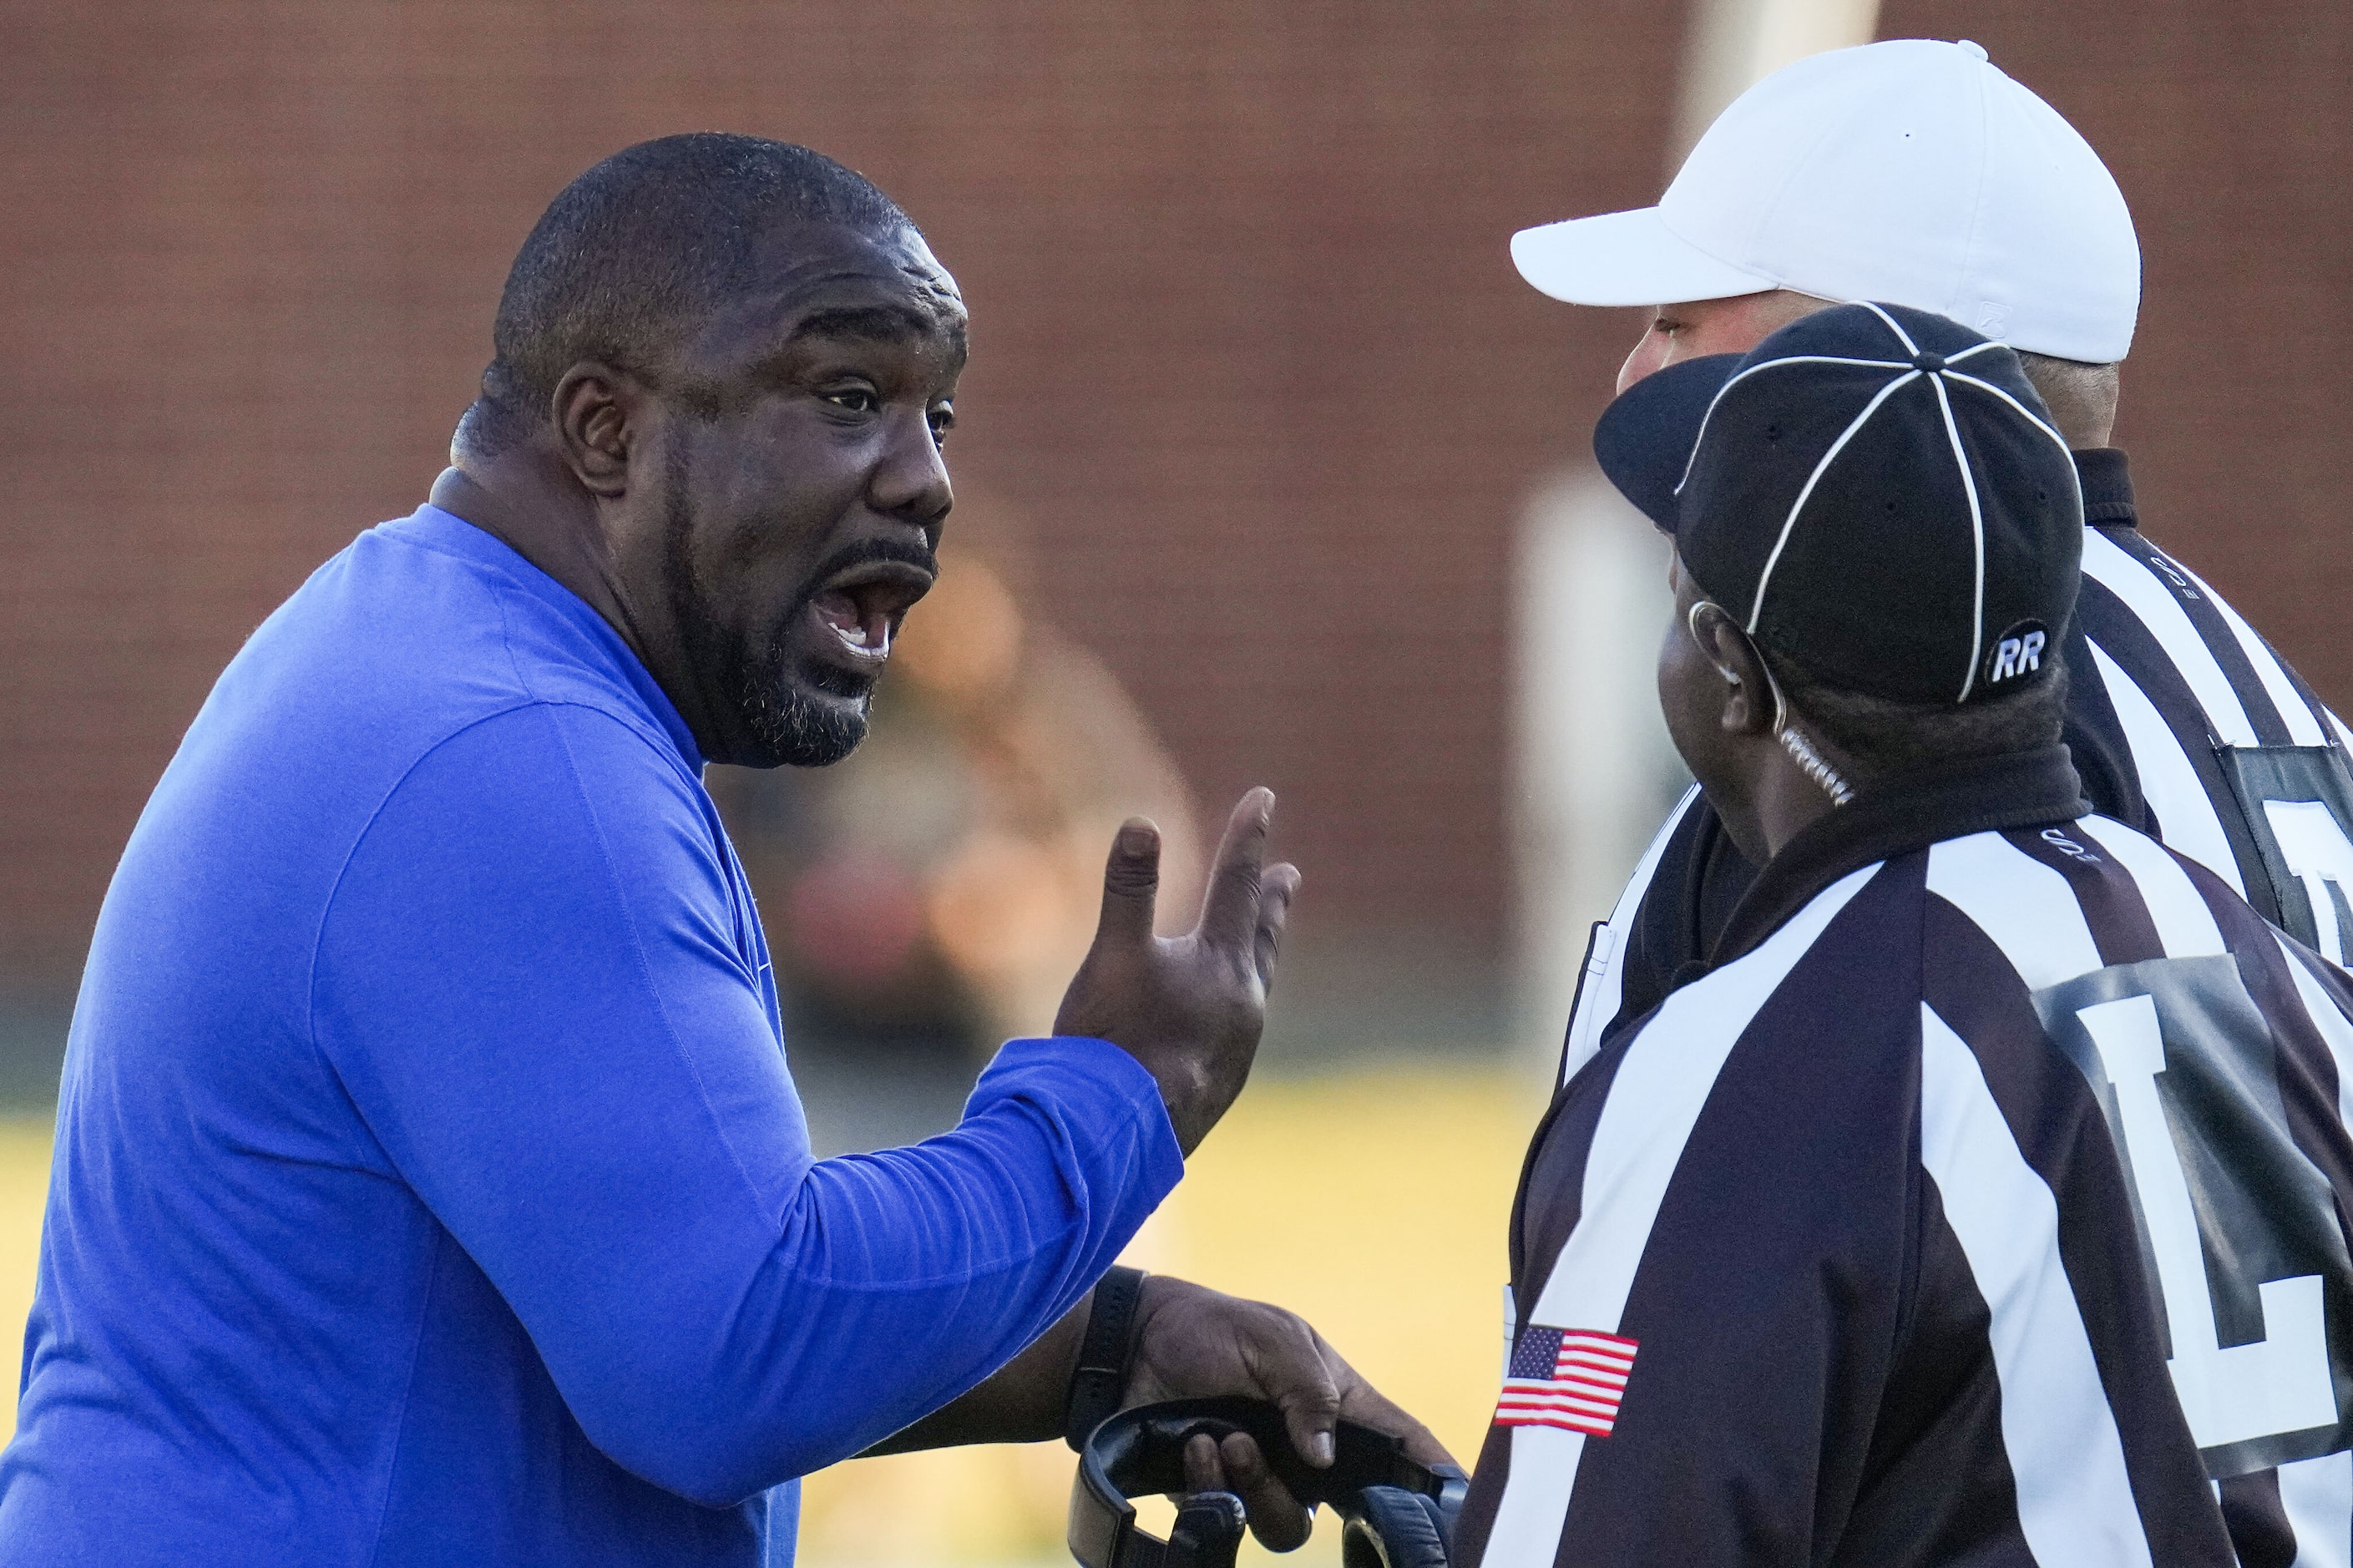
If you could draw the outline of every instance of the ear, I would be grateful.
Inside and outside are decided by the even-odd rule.
[[[588,492],[603,499],[616,499],[626,491],[630,454],[649,401],[643,385],[627,374],[597,362],[582,362],[565,373],[553,396],[551,420],[559,451],[566,466]]]
[[[1726,733],[1744,735],[1768,734],[1776,721],[1778,706],[1771,679],[1754,644],[1725,610],[1709,601],[1694,606],[1692,616],[1692,635],[1726,683],[1719,722]]]

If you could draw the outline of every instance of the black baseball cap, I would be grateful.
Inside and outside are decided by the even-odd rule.
[[[1904,703],[1975,702],[2022,689],[2052,667],[2077,595],[2083,533],[2082,500],[2071,453],[2012,351],[1946,318],[1901,306],[1862,303],[1827,308],[1778,331],[1747,353],[1688,360],[1645,377],[1612,402],[1595,429],[1595,453],[1611,482],[1674,540],[1687,572],[1763,647],[1832,685]]]

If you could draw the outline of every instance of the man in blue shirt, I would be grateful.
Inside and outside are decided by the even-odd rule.
[[[269,617],[221,677],[134,831],[98,923],[70,1041],[16,1438],[0,1459],[0,1563],[787,1563],[800,1475],[875,1447],[1039,1438],[1062,1431],[1093,1286],[1243,1084],[1296,871],[1261,862],[1271,797],[1255,791],[1236,811],[1194,933],[1155,937],[1155,835],[1131,822],[1113,847],[1099,936],[1049,1037],[1007,1045],[953,1131],[913,1148],[816,1163],[782,1050],[776,996],[755,908],[700,776],[705,763],[823,765],[856,745],[894,628],[928,586],[951,492],[940,451],[965,354],[965,309],[923,238],[881,191],[814,153],[747,138],[697,134],[628,149],[559,195],[520,253],[497,315],[495,357],[428,506],[364,533]],[[1280,1400],[1304,1451],[1324,1453],[1336,1413],[1421,1434],[1288,1313],[1155,1279],[1136,1310],[1124,1394],[1253,1393]],[[1303,1526],[1252,1450],[1227,1456],[1274,1537]]]

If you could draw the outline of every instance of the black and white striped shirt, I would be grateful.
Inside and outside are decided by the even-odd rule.
[[[2350,732],[2225,600],[2138,532],[2125,454],[2112,449],[2077,454],[2087,514],[2083,581],[2069,658],[2074,684],[2068,738],[2093,803],[2210,868],[2263,915],[2342,965],[2353,940],[2345,889],[2353,886],[2353,770],[2347,766]]]
[[[1755,881],[1725,925],[1714,963],[1605,1040],[1556,1100],[1532,1152],[1513,1219],[1514,1348],[1458,1538],[1458,1559],[1490,1568],[1583,1563],[2231,1564],[2343,1563],[2353,1556],[2352,1354],[2353,1273],[2343,1221],[2353,1176],[2340,1096],[2353,1092],[2353,991],[2340,972],[2261,921],[2214,872],[2109,818],[2084,816],[2064,752],[1949,765],[1884,784],[1801,833]]]
[[[2075,453],[2086,515],[2083,590],[2064,648],[2071,679],[2066,740],[2094,809],[2158,838],[2211,869],[2263,915],[2341,965],[2353,947],[2353,771],[2350,731],[2234,610],[2195,574],[2140,535],[2127,462],[2122,450],[2104,448]],[[1680,965],[1705,957],[1755,871],[1740,858],[1694,786],[1659,832],[1608,921],[1595,926],[1570,1026],[1562,1078],[1593,1053],[1609,1025],[1655,1005]]]

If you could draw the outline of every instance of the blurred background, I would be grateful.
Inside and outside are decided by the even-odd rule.
[[[2219,584],[2337,707],[2353,700],[2353,658],[2337,612],[2353,561],[2336,469],[2350,408],[2341,349],[2353,311],[2353,10],[2337,0],[1693,0],[823,3],[348,0],[336,4],[10,3],[0,8],[0,1332],[23,1322],[47,1163],[48,1107],[86,935],[130,825],[217,670],[267,611],[359,530],[420,502],[477,381],[506,263],[547,199],[589,163],[646,136],[723,127],[810,143],[873,176],[922,223],[974,310],[944,579],[911,622],[865,751],[836,771],[711,776],[758,889],[790,1002],[793,1064],[828,1149],[881,1146],[946,1125],[995,1040],[1043,1027],[1085,938],[1110,826],[1138,810],[1167,827],[1179,884],[1197,875],[1202,826],[1250,783],[1280,792],[1282,847],[1307,873],[1258,1082],[1136,1247],[1138,1260],[1294,1306],[1467,1454],[1493,1398],[1504,1212],[1585,941],[1677,784],[1649,699],[1662,557],[1591,476],[1586,437],[1641,319],[1546,301],[1512,272],[1506,237],[1530,223],[1650,203],[1696,132],[1747,80],[1802,54],[1879,37],[1972,37],[2081,128],[2113,167],[2140,226],[2147,290],[2117,437],[2134,454],[2148,530]],[[804,1560],[815,1563],[1054,1563],[1071,1459],[1049,1446],[852,1463],[811,1482]]]

